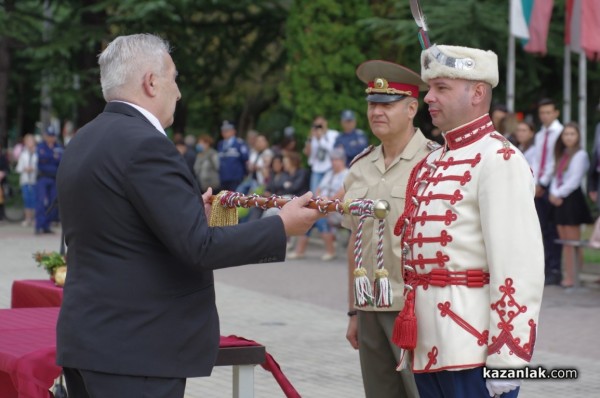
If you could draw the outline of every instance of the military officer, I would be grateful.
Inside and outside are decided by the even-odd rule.
[[[403,284],[400,262],[401,250],[400,239],[393,234],[393,224],[402,212],[408,178],[412,167],[429,152],[434,144],[427,140],[421,131],[413,126],[413,121],[418,109],[419,90],[424,90],[426,86],[417,73],[395,63],[378,60],[370,60],[357,67],[357,77],[367,85],[367,116],[371,131],[381,141],[379,145],[369,147],[354,159],[344,183],[345,199],[385,199],[390,203],[391,209],[387,219],[391,221],[383,236],[383,269],[379,270],[377,262],[378,225],[376,220],[368,217],[362,227],[362,234],[358,233],[358,219],[345,218],[342,225],[352,231],[348,247],[349,285],[349,320],[347,338],[352,346],[359,351],[365,394],[367,398],[418,397],[413,376],[408,369],[399,373],[395,371],[401,352],[391,341],[394,320],[403,305]],[[387,272],[389,285],[391,289],[390,300],[385,299],[377,303],[377,297],[370,297],[371,305],[357,302],[354,292],[356,265],[353,246],[359,237],[361,241],[362,265],[358,268],[363,268],[370,283],[375,282],[377,272]]]
[[[352,110],[347,109],[342,111],[340,120],[342,128],[342,132],[337,138],[334,144],[334,148],[342,148],[346,154],[346,166],[349,166],[351,161],[368,146],[368,140],[363,130],[357,128],[356,116]]]
[[[38,175],[36,185],[35,234],[52,233],[51,227],[51,222],[58,220],[58,209],[54,203],[57,195],[56,186],[56,175],[62,156],[64,149],[57,140],[58,130],[53,126],[48,126],[43,135],[43,141],[38,144],[36,149],[38,158]]]
[[[484,379],[485,369],[520,368],[528,364],[533,352],[544,281],[544,254],[541,234],[534,204],[535,180],[523,155],[495,129],[488,113],[492,98],[492,88],[499,84],[497,54],[478,49],[434,44],[421,54],[421,77],[430,86],[425,98],[434,125],[442,129],[445,140],[443,147],[434,151],[415,167],[408,183],[405,212],[396,224],[396,231],[402,238],[406,302],[394,328],[394,341],[408,351],[420,395],[430,397],[477,397],[489,396],[517,397],[520,381]]]
[[[218,143],[219,162],[220,162],[219,172],[222,190],[235,191],[238,186],[247,174],[246,164],[249,157],[249,149],[245,142],[235,134],[237,133],[234,125],[226,120],[222,122],[221,131],[223,140]]]

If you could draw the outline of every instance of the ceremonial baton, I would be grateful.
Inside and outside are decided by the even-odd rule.
[[[256,207],[265,210],[271,208],[280,208],[293,199],[291,198],[273,195],[265,197],[256,194],[246,195],[237,192],[227,191],[221,191],[220,193],[211,197],[212,209],[209,225],[216,226],[232,225],[237,224],[237,207],[246,208]],[[352,200],[347,200],[343,202],[338,199],[332,200],[321,198],[314,198],[309,200],[306,207],[317,210],[324,214],[335,212],[345,215],[364,216],[370,216],[382,220],[386,217],[390,210],[390,206],[388,202],[384,200],[356,199]]]

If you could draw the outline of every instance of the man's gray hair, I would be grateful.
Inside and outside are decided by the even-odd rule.
[[[99,56],[100,78],[103,95],[107,102],[118,97],[123,98],[120,94],[120,88],[130,82],[137,80],[142,80],[144,74],[149,70],[159,75],[163,73],[166,67],[164,54],[170,54],[171,48],[169,43],[156,35],[148,34],[136,34],[127,36],[120,36],[113,40]]]

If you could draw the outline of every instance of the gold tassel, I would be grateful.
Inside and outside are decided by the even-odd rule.
[[[213,227],[220,226],[229,226],[238,224],[238,215],[236,207],[229,207],[221,205],[221,198],[229,191],[222,191],[214,197],[212,204],[211,213],[209,222],[209,226]]]

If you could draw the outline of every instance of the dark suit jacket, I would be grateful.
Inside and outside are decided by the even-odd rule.
[[[219,322],[215,302],[213,269],[252,263],[282,261],[285,257],[286,238],[281,217],[272,217],[232,227],[208,227],[197,182],[173,144],[132,106],[112,101],[99,116],[79,130],[66,149],[57,176],[58,198],[67,247],[68,274],[57,329],[57,363],[63,366],[117,374],[163,377],[188,377],[209,375],[216,359],[219,340]]]

